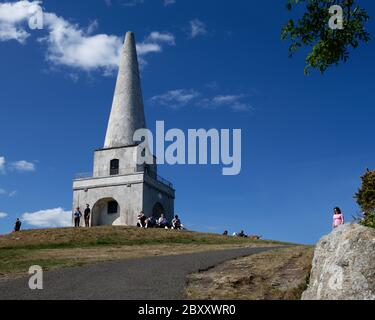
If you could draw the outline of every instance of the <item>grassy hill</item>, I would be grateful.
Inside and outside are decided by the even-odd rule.
[[[40,265],[45,270],[63,267],[76,266],[96,262],[121,259],[126,259],[149,256],[176,254],[243,247],[260,246],[273,246],[286,244],[281,242],[244,239],[211,234],[159,229],[139,229],[131,227],[98,227],[87,229],[82,228],[78,229],[69,228],[36,230],[24,231],[3,236],[0,236],[0,280],[27,274],[29,267],[33,265]]]

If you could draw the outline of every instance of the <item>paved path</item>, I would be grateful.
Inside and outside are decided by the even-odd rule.
[[[61,269],[44,273],[44,290],[31,291],[28,286],[28,278],[17,279],[0,284],[0,300],[16,299],[21,300],[27,299],[34,300],[74,300],[78,299],[109,300],[148,300],[155,299],[160,300],[183,299],[187,275],[202,270],[206,270],[225,261],[266,251],[274,248],[244,248],[236,249],[179,255],[175,256],[152,257],[130,260],[109,262],[93,264],[80,267]]]

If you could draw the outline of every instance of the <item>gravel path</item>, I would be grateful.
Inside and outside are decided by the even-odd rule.
[[[257,253],[264,252],[276,248],[243,248],[237,249],[178,255],[174,256],[151,257],[131,260],[107,262],[88,265],[80,267],[61,269],[44,273],[44,290],[30,290],[28,286],[29,277],[0,283],[0,300],[77,300],[170,300],[179,300],[184,299],[184,293],[187,275],[202,270],[206,270],[226,261]]]

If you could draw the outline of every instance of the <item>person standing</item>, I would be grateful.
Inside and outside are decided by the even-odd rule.
[[[344,216],[339,207],[335,207],[337,208],[334,208],[333,223],[333,228],[336,228],[345,223],[344,220]]]
[[[84,212],[85,227],[90,227],[90,221],[91,211],[90,206],[88,203]]]
[[[79,228],[80,226],[80,220],[82,216],[82,214],[79,207],[77,207],[75,212],[74,213],[74,223],[76,228]]]
[[[14,226],[14,230],[15,232],[19,232],[21,229],[22,223],[18,217],[17,219]]]

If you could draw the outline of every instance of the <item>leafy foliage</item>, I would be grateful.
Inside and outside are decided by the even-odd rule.
[[[362,186],[356,194],[355,197],[359,206],[360,206],[363,212],[363,217],[360,224],[370,227],[375,228],[375,171],[366,170],[368,171],[361,177],[362,182]]]
[[[281,38],[292,42],[289,48],[289,53],[291,57],[299,49],[303,47],[312,47],[312,51],[307,55],[306,60],[305,74],[308,75],[312,67],[324,73],[328,67],[349,61],[350,49],[356,49],[362,41],[366,43],[370,41],[370,35],[365,29],[365,25],[369,18],[367,12],[362,8],[355,4],[355,0],[288,0],[287,7],[290,12],[298,4],[304,3],[306,8],[304,15],[296,21],[292,19],[282,28]],[[329,21],[331,16],[328,9],[333,5],[341,5],[344,14],[343,29],[332,30],[329,26]]]
[[[365,214],[363,218],[360,222],[363,226],[372,227],[370,228],[375,228],[375,211],[373,211],[373,212]]]

